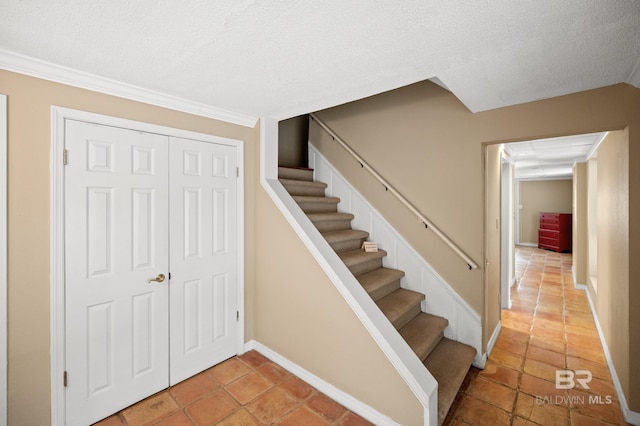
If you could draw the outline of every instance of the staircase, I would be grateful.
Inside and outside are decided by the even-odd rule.
[[[337,212],[338,198],[325,196],[326,183],[313,181],[313,169],[279,167],[279,180],[331,246],[385,315],[438,382],[438,423],[442,424],[473,361],[476,351],[472,347],[444,337],[444,330],[448,324],[447,319],[421,312],[421,302],[426,298],[423,294],[400,287],[400,280],[404,275],[404,271],[383,267],[382,262],[387,253],[382,250],[375,252],[366,252],[360,248],[369,235],[367,231],[351,229],[352,214]]]

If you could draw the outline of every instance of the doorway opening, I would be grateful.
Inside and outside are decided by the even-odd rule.
[[[574,173],[577,164],[590,162],[607,133],[596,133],[509,143],[502,144],[501,205],[502,224],[501,229],[501,309],[509,309],[511,305],[510,289],[517,282],[515,247],[538,247],[559,252],[572,252],[573,234],[576,222],[575,214],[578,201],[574,195],[577,189]]]

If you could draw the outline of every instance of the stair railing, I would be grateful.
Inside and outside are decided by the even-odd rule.
[[[323,129],[354,158],[358,161],[361,167],[365,169],[380,183],[384,186],[385,190],[392,194],[416,216],[424,224],[425,228],[429,229],[457,254],[461,258],[466,262],[470,270],[477,269],[478,265],[466,254],[446,235],[441,231],[421,212],[386,180],[326,124],[313,113],[309,116]]]

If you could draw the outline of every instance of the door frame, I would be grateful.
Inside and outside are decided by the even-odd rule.
[[[2,194],[0,198],[0,317],[0,414],[0,426],[4,426],[8,423],[7,412],[7,371],[8,367],[7,338],[8,334],[7,323],[7,285],[8,281],[7,262],[8,245],[7,232],[7,211],[8,189],[7,181],[8,171],[7,167],[8,143],[7,100],[7,95],[0,94],[0,190]]]
[[[244,163],[244,141],[178,129],[62,107],[52,106],[51,111],[50,193],[50,337],[51,425],[64,425],[66,416],[64,383],[65,353],[65,293],[64,252],[65,248],[64,205],[64,158],[65,120],[74,120],[127,129],[231,146],[236,147],[239,171],[237,182],[237,209],[238,225],[237,274],[238,278],[237,295],[239,315],[238,319],[237,354],[244,352],[244,183],[244,174],[242,170]]]

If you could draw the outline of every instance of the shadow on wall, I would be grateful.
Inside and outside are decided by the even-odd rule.
[[[278,151],[278,165],[289,167],[308,167],[308,149],[309,115],[303,115],[285,120],[279,122]]]

